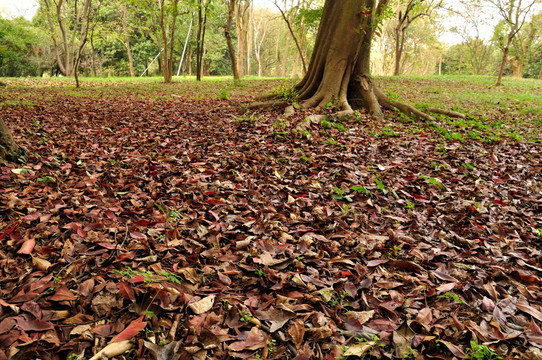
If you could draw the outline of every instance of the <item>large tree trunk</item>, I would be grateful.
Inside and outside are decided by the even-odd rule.
[[[372,38],[376,27],[375,21],[381,13],[388,0],[326,0],[308,72],[296,87],[298,98],[303,108],[318,107],[325,107],[330,103],[342,111],[335,114],[338,119],[353,114],[353,108],[366,110],[371,115],[381,117],[382,113],[381,108],[397,109],[406,115],[427,120],[434,121],[433,117],[422,112],[410,105],[391,100],[381,91],[373,86],[370,76],[370,54]],[[252,107],[284,105],[283,101],[272,99],[266,102],[253,104]],[[443,113],[449,116],[464,117],[464,115],[446,110],[430,108],[430,112]],[[287,113],[295,112],[292,105]],[[321,119],[328,115],[320,115]]]
[[[16,152],[19,148],[16,144],[9,130],[3,119],[0,116],[0,159],[4,159],[10,153]]]
[[[326,1],[313,53],[308,71],[304,78],[296,87],[299,94],[299,98],[305,107],[325,106],[330,102],[345,110],[350,109],[348,98],[349,84],[360,81],[361,77],[369,75],[370,50],[373,31],[374,12],[376,8],[376,0],[343,0],[339,1]],[[359,86],[351,86],[352,97],[360,98]]]
[[[299,94],[298,98],[304,108],[313,107],[324,107],[330,103],[342,110],[336,116],[340,118],[352,114],[353,108],[366,110],[369,114],[380,117],[382,113],[380,108],[398,109],[406,115],[433,121],[434,118],[409,105],[388,99],[386,95],[372,84],[370,76],[370,60],[371,44],[375,27],[375,21],[381,13],[388,0],[365,0],[345,0],[337,1],[327,0],[324,6],[322,18],[308,72],[300,83],[295,87]],[[434,109],[430,111],[438,112],[445,111],[440,109]]]

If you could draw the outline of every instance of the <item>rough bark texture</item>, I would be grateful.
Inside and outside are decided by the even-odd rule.
[[[232,24],[235,11],[236,0],[229,0],[228,5],[228,17],[226,27],[224,32],[228,48],[230,60],[232,68],[233,76],[234,80],[239,80],[239,74],[236,62],[235,53],[232,41],[231,32]]]
[[[298,98],[304,108],[315,107],[324,107],[331,103],[340,110],[335,116],[341,118],[352,114],[352,108],[364,109],[373,116],[382,116],[381,107],[399,110],[407,115],[426,120],[434,120],[430,116],[409,105],[388,99],[386,95],[374,86],[370,77],[370,60],[371,44],[375,27],[375,20],[387,3],[387,0],[343,0],[339,1],[327,0],[324,6],[322,18],[308,72],[302,80],[296,87]],[[272,101],[261,105],[273,105]]]
[[[4,159],[7,155],[9,153],[15,152],[19,149],[14,140],[7,126],[2,118],[0,116],[0,159]]]
[[[508,58],[509,50],[510,45],[514,36],[515,36],[515,33],[512,29],[508,35],[506,46],[505,46],[503,51],[503,55],[496,85],[501,87],[502,83],[502,79],[506,62]]]
[[[375,0],[343,0],[341,1],[326,1],[323,12],[322,18],[309,68],[304,78],[296,87],[304,107],[323,107],[330,103],[337,105],[343,110],[349,110],[348,93],[350,83],[356,81],[356,76],[360,82],[362,76],[369,75],[368,65],[370,54],[370,44],[373,30],[370,25],[374,20]],[[354,91],[350,95],[356,100],[361,100],[362,96],[361,85],[350,88]],[[360,102],[367,103],[366,98]]]

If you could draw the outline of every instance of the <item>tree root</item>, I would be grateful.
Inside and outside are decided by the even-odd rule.
[[[261,101],[255,102],[249,105],[248,104],[248,109],[263,108],[268,108],[283,107],[287,105],[288,105],[287,102],[281,99],[269,99],[271,100]]]
[[[435,121],[434,117],[427,113],[419,110],[413,106],[399,101],[392,100],[373,84],[370,77],[366,75],[359,75],[350,90],[359,96],[355,101],[354,106],[366,109],[371,116],[378,118],[382,118],[382,108],[386,108],[395,111],[399,111],[407,116],[426,121]],[[283,117],[288,118],[294,115],[295,111],[294,107],[287,104],[284,100],[275,98],[251,104],[248,108],[261,108],[286,107],[284,113]],[[346,98],[340,97],[341,110],[331,115],[336,119],[342,120],[355,114]],[[451,117],[460,118],[465,119],[466,115],[461,113],[441,108],[429,107],[427,112],[445,115]],[[321,94],[316,94],[311,97],[302,100],[301,107],[304,109],[317,106],[322,106]],[[309,124],[305,122],[298,125],[302,128],[306,128],[311,123],[319,122],[329,115],[311,115]],[[346,90],[341,85],[341,94],[345,94]]]
[[[445,115],[450,117],[459,118],[463,119],[466,118],[466,115],[461,113],[449,110],[439,108],[435,108],[431,107],[426,109],[428,110],[426,111],[430,112]]]
[[[392,100],[389,99],[383,92],[376,88],[374,88],[374,93],[380,105],[389,109],[397,109],[407,116],[413,116],[419,119],[423,119],[429,121],[434,121],[435,119],[431,116],[423,112],[408,104]]]

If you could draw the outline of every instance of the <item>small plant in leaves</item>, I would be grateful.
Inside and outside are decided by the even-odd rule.
[[[481,345],[477,343],[477,339],[475,338],[470,341],[470,348],[467,348],[466,351],[467,359],[480,360],[493,360],[502,359],[502,357],[497,354],[494,350],[486,345]]]

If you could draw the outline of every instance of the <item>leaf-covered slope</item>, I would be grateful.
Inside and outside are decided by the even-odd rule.
[[[240,109],[250,98],[188,100],[178,87],[178,95],[95,97],[44,88],[25,90],[22,98],[34,93],[31,104],[5,105],[1,109],[19,144],[30,150],[25,164],[0,163],[0,359],[62,359],[77,353],[89,358],[113,339],[129,358],[291,358],[390,357],[463,358],[477,349],[471,341],[490,344],[502,357],[522,356],[530,348],[542,348],[541,261],[541,158],[539,145],[509,141],[485,143],[474,140],[452,141],[431,130],[421,133],[416,125],[393,118],[382,123],[362,117],[339,124],[331,121],[310,125],[305,132],[295,128],[305,115],[282,121],[279,110],[245,113]]]

